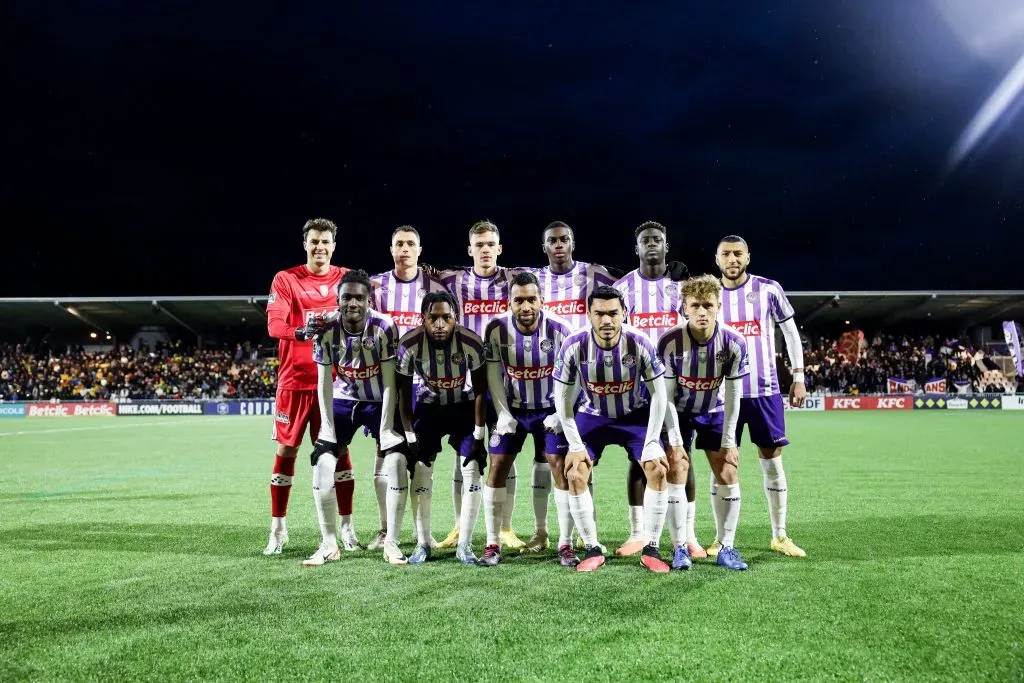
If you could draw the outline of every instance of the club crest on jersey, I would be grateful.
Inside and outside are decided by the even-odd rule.
[[[718,351],[716,355],[716,359],[721,362],[725,362],[729,360],[731,354],[728,349],[724,348]]]
[[[451,356],[451,362],[456,365],[462,365],[465,361],[465,355],[461,352],[454,352]]]
[[[586,285],[587,281],[586,276],[581,273],[579,273],[574,276],[573,280],[573,284],[579,287]]]
[[[276,302],[276,293],[271,293],[268,298],[268,302],[267,300],[268,305],[272,304]]]
[[[628,354],[622,357],[622,364],[626,367],[633,367],[635,364],[635,356],[631,354]],[[610,364],[606,362],[606,365]]]
[[[421,288],[417,290],[416,295],[417,298],[421,299],[425,297],[427,293],[424,289]]]
[[[677,294],[678,286],[676,282],[670,282],[665,283],[665,293],[669,296],[673,296]]]
[[[553,349],[553,344],[551,340],[547,339],[541,339],[539,346],[540,350],[545,353],[550,353]]]
[[[374,340],[369,337],[364,337],[361,342],[362,348],[369,350],[373,348],[374,344]]]
[[[501,438],[499,434],[495,433],[490,436],[489,443],[490,447],[498,447],[501,443]]]
[[[747,292],[746,298],[745,296],[747,302],[750,303],[755,303],[757,299],[757,293],[752,291],[748,293]]]

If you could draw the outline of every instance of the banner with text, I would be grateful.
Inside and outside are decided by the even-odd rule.
[[[926,394],[943,394],[947,393],[947,382],[945,378],[931,378],[925,384],[924,389]]]
[[[23,404],[10,404],[0,403],[0,419],[7,418],[24,418],[26,415],[26,406]]]
[[[205,402],[204,413],[208,415],[241,415],[246,416],[273,415],[275,406],[275,399],[266,399],[262,400],[218,400]]]
[[[803,406],[799,407],[799,408],[791,406],[788,396],[783,398],[784,408],[786,410],[815,411],[823,411],[825,408],[825,398],[820,396],[806,396]]]
[[[887,393],[894,394],[900,394],[913,393],[916,388],[916,381],[912,379],[908,379],[895,377],[890,377],[888,380],[888,384]]]
[[[913,410],[913,396],[848,396],[826,397],[825,402],[825,410]]]
[[[1024,410],[1024,395],[1008,395],[1002,397],[1002,410]]]
[[[204,415],[204,403],[197,401],[137,401],[139,402],[117,404],[117,416],[161,416],[184,415]]]
[[[108,402],[68,402],[66,403],[28,403],[25,407],[25,415],[30,418],[43,417],[93,417],[112,416],[116,415],[116,404]]]
[[[1017,376],[1024,377],[1024,358],[1021,347],[1022,328],[1020,324],[1013,321],[1004,321],[1002,324],[1004,333],[1004,337],[1009,349]]]

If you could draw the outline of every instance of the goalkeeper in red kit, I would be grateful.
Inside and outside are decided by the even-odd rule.
[[[338,310],[337,298],[340,281],[348,269],[329,264],[336,246],[337,227],[330,219],[314,218],[303,225],[303,244],[307,257],[306,263],[277,273],[272,284],[267,306],[268,330],[270,336],[279,340],[279,362],[275,412],[272,437],[278,444],[270,485],[272,526],[264,555],[280,554],[288,538],[286,514],[299,446],[308,427],[311,443],[315,443],[320,427],[318,400],[317,366],[313,360],[313,337],[325,330]],[[349,452],[346,448],[339,453],[335,476],[335,489],[341,522],[341,540],[346,551],[360,548],[351,520],[354,480]]]

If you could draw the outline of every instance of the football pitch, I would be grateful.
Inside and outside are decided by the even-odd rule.
[[[548,680],[1023,680],[1024,672],[1024,412],[789,413],[789,532],[810,556],[799,560],[771,554],[761,471],[750,447],[741,449],[742,516],[736,541],[752,570],[735,574],[700,560],[690,573],[648,574],[635,558],[614,559],[593,575],[562,569],[550,551],[539,556],[512,555],[496,568],[464,567],[446,550],[424,566],[390,567],[377,552],[356,552],[320,568],[304,568],[299,561],[319,544],[306,451],[300,457],[289,512],[290,543],[282,556],[265,558],[272,454],[269,417],[43,419],[0,422],[0,680],[114,679]],[[612,549],[626,537],[625,455],[613,448],[595,471],[599,537]],[[356,525],[365,544],[377,529],[369,441],[360,435],[352,446],[356,473]],[[443,537],[452,525],[449,450],[438,459],[433,504],[434,536]],[[699,536],[707,544],[714,538],[707,495],[708,465],[701,454],[697,462]],[[522,462],[514,527],[526,538],[533,529],[528,462]],[[402,536],[403,548],[411,552],[409,507]],[[475,548],[482,553],[484,520],[479,520]],[[557,524],[552,500],[549,527]]]

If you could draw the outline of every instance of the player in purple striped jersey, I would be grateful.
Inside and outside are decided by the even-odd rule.
[[[419,233],[413,226],[403,225],[395,229],[392,234],[390,250],[394,264],[394,269],[372,276],[373,296],[372,304],[374,309],[391,317],[396,325],[400,336],[421,325],[422,319],[420,310],[423,297],[431,291],[445,291],[444,285],[439,280],[420,268],[418,263],[422,250]],[[378,448],[374,474],[374,488],[378,506],[380,529],[375,539],[367,546],[371,550],[381,549],[387,535],[386,519],[387,515],[386,499],[388,488],[388,478],[381,468],[384,461]]]
[[[634,251],[639,258],[639,267],[618,280],[614,286],[622,292],[631,325],[639,329],[656,345],[662,334],[680,323],[682,308],[682,299],[679,288],[680,284],[670,275],[667,260],[669,245],[666,227],[654,221],[645,221],[634,230]],[[643,528],[644,502],[646,477],[638,462],[630,463],[627,487],[629,505],[630,537],[615,553],[626,556],[639,552],[644,547],[646,534]],[[694,557],[702,558],[706,555],[695,535],[695,484],[692,471],[688,471],[686,486],[687,540],[689,550]]]
[[[598,541],[592,497],[587,486],[592,465],[607,445],[622,445],[631,460],[643,461],[649,484],[645,496],[645,516],[648,523],[648,544],[643,548],[641,560],[645,567],[660,572],[670,569],[660,558],[658,544],[665,515],[666,497],[665,475],[669,467],[659,439],[667,404],[663,379],[664,367],[653,345],[642,332],[623,323],[626,311],[621,292],[609,286],[600,286],[592,292],[588,301],[589,326],[570,334],[564,341],[554,368],[556,410],[570,449],[561,465],[568,481],[570,510],[576,526],[587,547],[586,555],[577,567],[578,571],[593,571],[604,563],[604,550]],[[577,404],[577,395],[581,390],[583,400]]]
[[[544,310],[537,277],[528,271],[516,275],[511,287],[509,312],[491,321],[486,330],[485,343],[488,366],[488,384],[496,415],[496,424],[491,425],[490,450],[491,468],[483,496],[488,543],[479,564],[494,567],[500,560],[499,536],[506,474],[529,435],[544,444],[543,450],[548,461],[553,463],[566,454],[567,448],[554,408],[552,371],[563,339],[571,333],[565,320]],[[553,467],[557,483],[556,502],[559,513],[559,556],[562,566],[576,566],[579,562],[571,548],[572,523],[568,508],[568,491],[564,476],[558,467]],[[533,551],[548,547],[546,520],[537,519],[537,532],[528,545]]]
[[[806,553],[788,537],[786,526],[788,495],[786,478],[782,463],[782,448],[790,443],[785,434],[784,408],[779,388],[775,348],[775,325],[781,328],[790,361],[792,376],[789,398],[792,406],[802,406],[807,392],[804,383],[802,344],[793,309],[780,285],[773,280],[749,274],[750,252],[743,237],[731,235],[721,239],[716,251],[717,264],[722,273],[723,295],[722,320],[746,338],[750,360],[750,375],[744,380],[737,434],[740,443],[744,426],[748,426],[751,440],[758,449],[772,528],[771,550],[793,557],[805,557]],[[708,553],[718,549],[714,544]]]
[[[454,296],[457,302],[460,325],[481,336],[491,320],[507,311],[509,286],[518,269],[510,269],[499,266],[497,260],[502,251],[498,227],[490,221],[482,220],[470,227],[468,253],[473,259],[473,267],[441,271],[441,282]],[[506,482],[506,500],[502,521],[501,544],[509,548],[520,549],[525,545],[511,528],[511,519],[514,508],[517,479],[514,463]],[[452,547],[458,544],[462,484],[460,467],[453,469],[453,504],[455,509],[456,523],[447,537],[439,543],[437,547]]]
[[[341,280],[338,292],[339,319],[314,341],[313,360],[317,363],[321,428],[312,456],[314,497],[323,540],[318,550],[303,563],[310,567],[339,559],[335,519],[335,468],[340,450],[348,447],[358,428],[366,426],[384,449],[394,448],[404,440],[393,430],[396,389],[394,370],[398,333],[392,318],[368,309],[372,288],[368,276],[363,270],[351,270]],[[384,467],[390,486],[388,511],[394,523],[391,528],[397,530],[401,521],[407,484],[401,454],[388,455]],[[389,538],[384,547],[384,557],[393,564],[404,564],[406,559],[398,548],[395,538]],[[350,520],[343,519],[342,536],[347,551],[360,548]],[[332,367],[338,380],[332,384]]]
[[[668,511],[670,534],[674,549],[672,569],[690,569],[691,563],[686,534],[686,516],[682,505],[685,474],[690,469],[692,446],[704,450],[711,466],[712,476],[718,483],[717,496],[711,496],[722,549],[717,554],[718,564],[732,570],[742,570],[748,568],[733,546],[740,508],[740,494],[737,469],[738,461],[735,438],[742,381],[749,373],[746,344],[742,336],[716,320],[721,306],[721,285],[712,275],[701,275],[683,283],[684,311],[688,320],[664,334],[659,342],[658,353],[666,367],[666,381],[670,403],[666,418],[669,444],[685,446],[684,458],[680,461],[681,471],[669,472]],[[691,444],[691,436],[695,431],[697,442]],[[722,394],[723,381],[725,398],[723,403]]]
[[[474,392],[473,387],[486,387],[483,344],[480,337],[457,323],[457,303],[449,292],[431,292],[423,298],[421,310],[423,324],[402,337],[399,343],[397,368],[400,412],[411,461],[415,461],[411,495],[416,525],[417,547],[408,560],[412,563],[425,562],[431,554],[430,512],[433,464],[442,447],[442,438],[447,435],[449,444],[455,449],[465,485],[462,496],[460,535],[456,556],[464,564],[473,564],[477,561],[472,551],[472,535],[480,505],[482,471],[486,461],[486,448],[483,441],[486,412],[484,391]],[[414,397],[413,375],[422,378]]]

